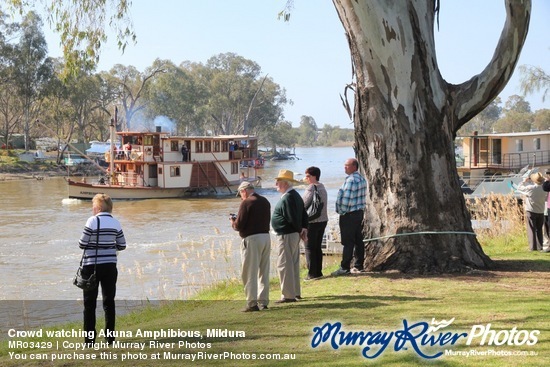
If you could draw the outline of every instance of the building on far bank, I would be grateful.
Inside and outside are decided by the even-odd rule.
[[[538,131],[510,133],[477,134],[477,132],[470,136],[462,137],[462,145],[463,163],[457,168],[462,180],[471,187],[476,185],[488,176],[517,174],[524,168],[537,168],[541,171],[550,166],[550,131]]]

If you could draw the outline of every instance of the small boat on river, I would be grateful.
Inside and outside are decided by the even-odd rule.
[[[115,132],[121,143],[121,149],[114,145],[115,139],[111,138],[112,144],[109,151],[105,152],[105,160],[110,164],[103,177],[88,183],[89,177],[81,180],[68,179],[69,198],[84,199],[91,199],[98,193],[108,194],[112,199],[124,199],[177,198],[196,195],[215,195],[232,194],[243,180],[252,182],[259,187],[261,179],[257,174],[255,166],[244,163],[258,159],[258,146],[256,137],[245,135],[200,136],[174,136],[157,128],[157,132]]]

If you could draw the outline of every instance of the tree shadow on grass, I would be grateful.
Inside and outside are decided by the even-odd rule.
[[[530,259],[528,260],[494,260],[495,265],[492,270],[496,271],[507,272],[550,272],[550,261],[543,259]]]
[[[394,296],[360,295],[327,295],[323,296],[316,296],[308,297],[295,303],[288,303],[289,307],[293,307],[301,309],[306,309],[310,308],[317,309],[321,307],[324,309],[334,309],[341,310],[346,309],[359,310],[367,308],[372,309],[376,307],[380,307],[385,306],[389,303],[421,301],[423,302],[436,300],[434,298],[422,297]],[[287,306],[278,305],[269,309],[278,311],[283,309]]]

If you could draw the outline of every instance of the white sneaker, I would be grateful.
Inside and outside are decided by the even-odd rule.
[[[351,274],[359,274],[365,272],[362,270],[358,269],[355,267],[354,267],[350,270]]]
[[[331,273],[332,276],[336,276],[347,275],[351,272],[350,271],[342,268],[340,268],[334,272]]]

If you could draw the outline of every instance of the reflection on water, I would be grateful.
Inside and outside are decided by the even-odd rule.
[[[117,298],[129,300],[154,299],[186,299],[200,288],[220,280],[240,277],[239,237],[229,226],[228,213],[237,211],[241,199],[229,196],[217,198],[171,199],[115,202],[114,215],[121,221],[128,243],[127,249],[119,254],[119,275]],[[30,180],[0,182],[2,213],[0,217],[0,267],[3,280],[0,285],[0,300],[77,300],[82,298],[81,291],[71,283],[81,255],[77,242],[86,220],[91,214],[91,202],[66,199],[67,193],[64,178],[53,178],[40,181]],[[274,189],[274,179],[280,169],[289,169],[299,174],[296,178],[301,179],[306,168],[314,164],[322,169],[321,182],[326,184],[329,194],[329,206],[332,216],[336,192],[344,177],[343,162],[354,153],[352,148],[309,148],[295,149],[300,160],[268,162],[260,174],[263,179],[261,194],[265,195],[274,206],[280,196]],[[328,226],[337,224],[332,219]]]

